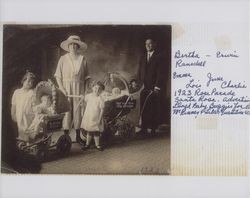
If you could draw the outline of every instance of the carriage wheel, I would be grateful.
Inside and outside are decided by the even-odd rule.
[[[60,155],[65,155],[69,153],[71,149],[72,143],[71,139],[69,135],[63,134],[65,135],[63,135],[58,139],[56,147],[57,151]]]
[[[42,150],[38,150],[36,156],[37,160],[41,162],[44,162],[46,158],[47,154],[48,151],[46,150],[40,149]]]
[[[127,123],[122,127],[124,127],[123,130],[124,130],[121,136],[121,137],[125,142],[128,141],[132,140],[135,136],[135,127],[128,123]]]
[[[41,162],[45,161],[46,157],[48,153],[48,150],[52,140],[51,135],[47,135],[41,138],[44,138],[42,139],[39,141],[38,141],[37,145],[37,149],[36,156],[37,160]]]

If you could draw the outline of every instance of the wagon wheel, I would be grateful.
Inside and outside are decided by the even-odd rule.
[[[16,143],[18,149],[22,151],[23,151],[26,145],[27,144],[23,141],[17,141],[17,145]]]
[[[57,142],[56,149],[58,153],[58,154],[63,155],[65,155],[69,153],[71,149],[72,143],[72,141],[69,135],[63,134],[65,135],[63,135],[59,138]]]

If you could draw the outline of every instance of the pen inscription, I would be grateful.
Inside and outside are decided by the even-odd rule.
[[[191,115],[196,117],[199,115],[249,115],[250,103],[250,99],[246,94],[247,85],[244,80],[238,79],[231,79],[221,74],[216,74],[212,72],[199,71],[199,77],[195,77],[195,76],[191,69],[185,68],[185,72],[180,71],[176,72],[173,72],[173,83],[178,82],[183,85],[172,91],[174,96],[172,103],[172,110],[173,115],[178,115],[182,116],[187,115]],[[176,68],[190,66],[200,66],[205,67],[208,60],[211,56],[206,54],[202,55],[198,51],[194,50],[189,52],[182,52],[181,50],[177,50],[174,55],[175,63]],[[227,53],[219,51],[217,50],[215,58],[238,58],[239,56],[235,51]]]

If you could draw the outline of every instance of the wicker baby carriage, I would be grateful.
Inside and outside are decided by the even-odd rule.
[[[20,150],[26,153],[34,155],[40,160],[44,159],[49,149],[55,147],[59,154],[65,154],[69,152],[71,148],[72,141],[69,135],[64,134],[59,137],[55,143],[51,141],[53,133],[58,132],[62,132],[62,124],[65,112],[69,111],[69,103],[67,97],[57,88],[55,86],[50,80],[46,81],[42,81],[38,84],[34,90],[33,99],[33,107],[41,103],[41,97],[44,95],[49,95],[52,99],[52,105],[53,113],[49,115],[44,115],[39,133],[36,136],[32,141],[26,142],[22,140],[17,140],[17,145]]]
[[[114,140],[118,140],[125,141],[130,139],[134,137],[135,131],[135,126],[129,117],[129,113],[138,106],[138,101],[134,97],[134,90],[131,90],[130,84],[128,80],[118,72],[107,73],[103,82],[105,86],[105,93],[111,93],[114,89],[118,88],[121,92],[117,97],[112,98],[105,101],[103,118],[104,118],[105,128],[103,135],[104,143],[109,144]]]

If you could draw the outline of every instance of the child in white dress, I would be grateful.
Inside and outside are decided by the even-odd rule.
[[[92,138],[94,137],[95,145],[98,150],[102,151],[103,149],[100,144],[100,136],[101,134],[104,130],[103,113],[104,105],[104,101],[101,95],[105,87],[104,86],[101,82],[98,82],[94,84],[92,88],[93,92],[89,94],[86,95],[84,99],[86,103],[86,107],[84,113],[81,124],[81,128],[83,128],[86,132],[87,130],[87,137],[86,144],[83,148],[83,150],[89,149]]]
[[[11,112],[12,120],[16,122],[17,123],[18,131],[18,139],[25,141],[29,141],[29,136],[26,132],[34,118],[34,113],[32,109],[32,104],[33,88],[35,77],[36,76],[32,73],[27,71],[25,75],[23,77],[21,82],[22,86],[21,88],[15,90],[13,96],[12,95]]]

